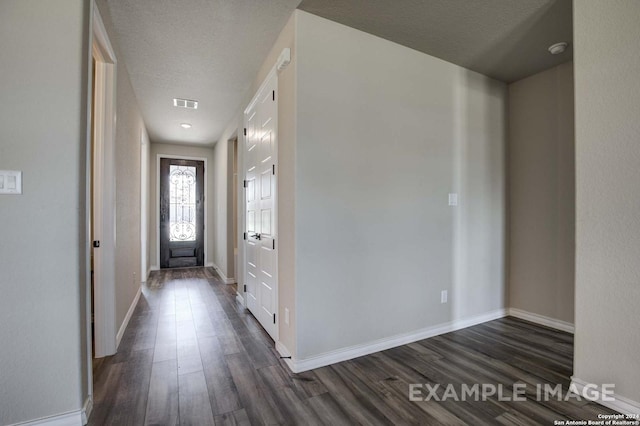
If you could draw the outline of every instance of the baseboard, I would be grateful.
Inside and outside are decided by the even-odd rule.
[[[25,422],[17,423],[10,425],[13,426],[83,426],[82,410],[77,410],[70,412],[61,414],[29,421]]]
[[[131,317],[138,303],[141,293],[142,288],[143,287],[139,286],[135,297],[131,304],[122,324],[119,329],[116,336],[116,351],[118,347],[125,332]]]
[[[85,402],[81,411],[82,423],[85,426],[88,422],[88,418],[90,417],[93,407],[93,401],[92,396],[88,396]]]
[[[233,284],[236,282],[234,278],[228,278],[223,272],[215,263],[211,263],[211,265],[216,271],[220,277],[222,282],[226,284]]]
[[[297,373],[325,366],[396,347],[475,325],[504,317],[507,313],[505,309],[499,309],[494,311],[460,320],[452,321],[438,325],[421,329],[411,332],[393,336],[367,343],[348,347],[328,352],[305,359],[293,359],[286,363],[294,373]]]
[[[541,315],[525,311],[520,309],[514,308],[508,308],[508,315],[535,323],[541,325],[549,327],[555,329],[573,334],[575,329],[573,324]]]
[[[236,292],[236,301],[242,305],[244,308],[245,304],[244,297],[239,293],[241,292]]]
[[[158,271],[160,270],[159,266],[155,265],[151,265],[149,269],[150,273],[152,271]]]
[[[276,349],[279,354],[283,357],[283,359],[289,368],[291,370],[295,372],[294,368],[295,368],[294,362],[292,360],[291,356],[291,352],[279,341],[277,342],[276,343]]]
[[[594,401],[595,402],[623,414],[633,414],[637,415],[640,411],[640,403],[618,395],[614,393],[612,396],[613,401],[602,400],[602,397]],[[582,396],[583,394],[583,390],[589,383],[576,377],[572,377],[571,385],[576,387]],[[601,386],[597,385],[594,391],[597,391],[598,395],[602,395],[602,391]],[[591,388],[593,388],[594,384],[591,384]]]

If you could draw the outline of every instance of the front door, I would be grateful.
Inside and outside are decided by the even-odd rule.
[[[245,113],[245,123],[246,127],[244,176],[245,182],[245,261],[246,305],[273,339],[277,341],[277,268],[275,195],[276,197],[276,133],[277,109],[276,95],[277,87],[277,78],[274,73],[256,96]]]
[[[166,268],[204,266],[204,161],[161,158],[160,165],[160,268]]]

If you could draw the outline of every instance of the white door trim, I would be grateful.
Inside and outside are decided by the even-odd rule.
[[[92,15],[92,54],[96,61],[96,93],[101,93],[101,99],[96,99],[94,116],[96,153],[91,156],[91,136],[88,142],[88,168],[95,157],[94,170],[94,203],[97,219],[94,225],[94,239],[100,241],[100,248],[94,252],[94,324],[95,356],[100,357],[114,354],[116,350],[115,297],[115,142],[116,108],[116,73],[117,61],[98,9],[94,3]],[[94,103],[92,90],[89,92],[90,103]],[[88,280],[90,304],[90,275]],[[89,334],[91,329],[89,317]],[[87,254],[90,256],[90,246]]]
[[[85,313],[84,324],[86,336],[87,402],[84,415],[88,417],[92,406],[93,390],[92,358],[110,355],[116,353],[115,294],[115,164],[116,76],[117,60],[95,1],[90,1],[90,34],[88,58],[87,119],[85,213],[86,232],[85,249]],[[96,131],[99,127],[98,155],[100,168],[94,177],[96,185],[92,188],[93,182],[91,177],[94,164],[92,124],[93,86],[93,63],[96,58],[96,91],[100,90],[103,95],[101,101],[94,112],[96,121]],[[91,254],[92,248],[91,228],[94,222],[93,211],[95,207],[101,222],[94,238],[101,240],[101,246],[94,255],[97,260],[96,276],[98,276],[99,284],[94,290],[94,328],[92,324]],[[91,195],[92,189],[97,202],[93,205]],[[93,342],[95,342],[95,355],[93,349]]]
[[[140,280],[143,284],[147,281],[149,273],[149,251],[148,253],[149,221],[150,216],[149,207],[149,181],[150,145],[149,138],[145,128],[142,128],[140,134],[141,166],[141,207],[140,211],[141,239],[141,269]]]
[[[279,176],[278,167],[278,147],[279,143],[278,118],[279,93],[278,92],[278,65],[275,65],[267,75],[255,93],[248,105],[243,111],[243,128],[247,127],[246,117],[249,112],[255,105],[258,102],[259,96],[265,89],[272,78],[275,78],[276,92],[276,116],[274,122],[275,143],[273,163],[275,166],[275,175],[276,183],[273,192],[273,209],[275,217],[274,226],[275,230],[273,234],[276,240],[274,276],[275,288],[275,302],[276,324],[274,335],[275,342],[279,342],[279,332],[281,316],[280,312],[279,295],[279,270],[278,266],[279,242],[278,213],[278,180]],[[242,170],[242,174],[239,173],[239,179],[245,180],[246,160],[247,156],[246,149],[246,136],[243,131],[238,133],[242,141],[242,152],[240,170]],[[244,190],[244,185],[238,185],[242,190],[242,210],[241,218],[242,222],[242,232],[246,231],[246,190]],[[240,273],[241,273],[243,282],[247,282],[245,265],[247,257],[246,250],[246,241],[242,242],[242,261]],[[246,308],[246,298],[243,291],[240,297]]]
[[[204,161],[204,174],[203,178],[204,182],[204,186],[203,190],[205,200],[204,205],[204,231],[203,235],[204,241],[204,266],[210,266],[208,260],[208,241],[207,237],[208,227],[208,199],[209,195],[207,189],[207,178],[208,170],[206,157],[197,157],[158,153],[156,160],[156,201],[155,205],[156,215],[156,263],[154,269],[160,269],[160,162],[162,158],[173,159],[180,159],[198,161]]]

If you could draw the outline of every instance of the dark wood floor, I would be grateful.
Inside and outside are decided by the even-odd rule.
[[[587,420],[612,411],[596,404],[576,401],[536,401],[534,388],[537,383],[562,384],[564,391],[568,388],[572,366],[572,336],[513,318],[506,318],[301,374],[292,374],[274,351],[274,344],[253,318],[235,300],[235,287],[223,284],[211,268],[164,271],[153,273],[136,309],[116,355],[96,362],[94,368],[94,406],[89,425],[246,425],[275,424],[376,425],[380,424],[477,425],[494,424],[517,425],[553,424],[554,420]],[[447,383],[459,391],[462,384],[503,384],[508,395],[514,382],[527,383],[527,402],[499,401],[496,396],[484,401],[424,401],[409,401],[409,384],[441,383],[438,394],[442,399]]]

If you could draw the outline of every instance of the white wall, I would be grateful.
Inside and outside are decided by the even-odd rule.
[[[158,226],[159,205],[157,176],[158,172],[158,154],[174,156],[206,158],[207,162],[205,171],[207,182],[206,184],[208,193],[205,193],[205,201],[207,208],[207,226],[205,230],[206,245],[205,248],[205,265],[209,266],[214,258],[215,254],[213,241],[217,238],[214,224],[215,214],[214,194],[210,188],[214,188],[214,162],[213,149],[210,147],[200,147],[180,145],[164,144],[151,143],[150,154],[149,181],[150,193],[149,210],[150,214],[149,219],[149,248],[151,269],[159,269]]]
[[[529,312],[570,323],[574,323],[575,211],[575,179],[573,62],[568,62],[509,85],[509,201],[510,235],[509,246],[509,306]]]
[[[229,258],[228,247],[227,223],[232,220],[228,216],[228,140],[236,129],[232,129],[230,133],[225,132],[222,137],[216,144],[213,149],[213,165],[212,169],[214,184],[214,189],[212,195],[215,212],[213,226],[215,232],[213,242],[213,262],[218,270],[226,277],[233,277],[233,271],[229,271],[227,262]]]
[[[640,404],[640,335],[637,330],[640,322],[640,206],[638,199],[640,176],[640,58],[637,51],[640,44],[640,1],[615,1],[581,0],[574,2],[574,39],[576,130],[576,324],[574,366],[574,377],[596,384],[614,383],[616,393]]]
[[[0,169],[23,170],[23,194],[18,196],[0,195],[0,286],[2,292],[0,306],[0,424],[10,424],[80,410],[87,392],[86,347],[84,325],[86,254],[85,214],[88,62],[89,3],[79,0],[61,0],[54,2],[35,0],[1,0],[0,5],[0,157]]]
[[[505,85],[446,62],[301,11],[297,11],[297,127],[295,151],[295,225],[297,358],[304,359],[318,354],[405,333],[504,308],[505,170]],[[448,192],[460,192],[460,206],[454,209],[446,204]],[[449,304],[440,304],[440,290],[449,290]]]

